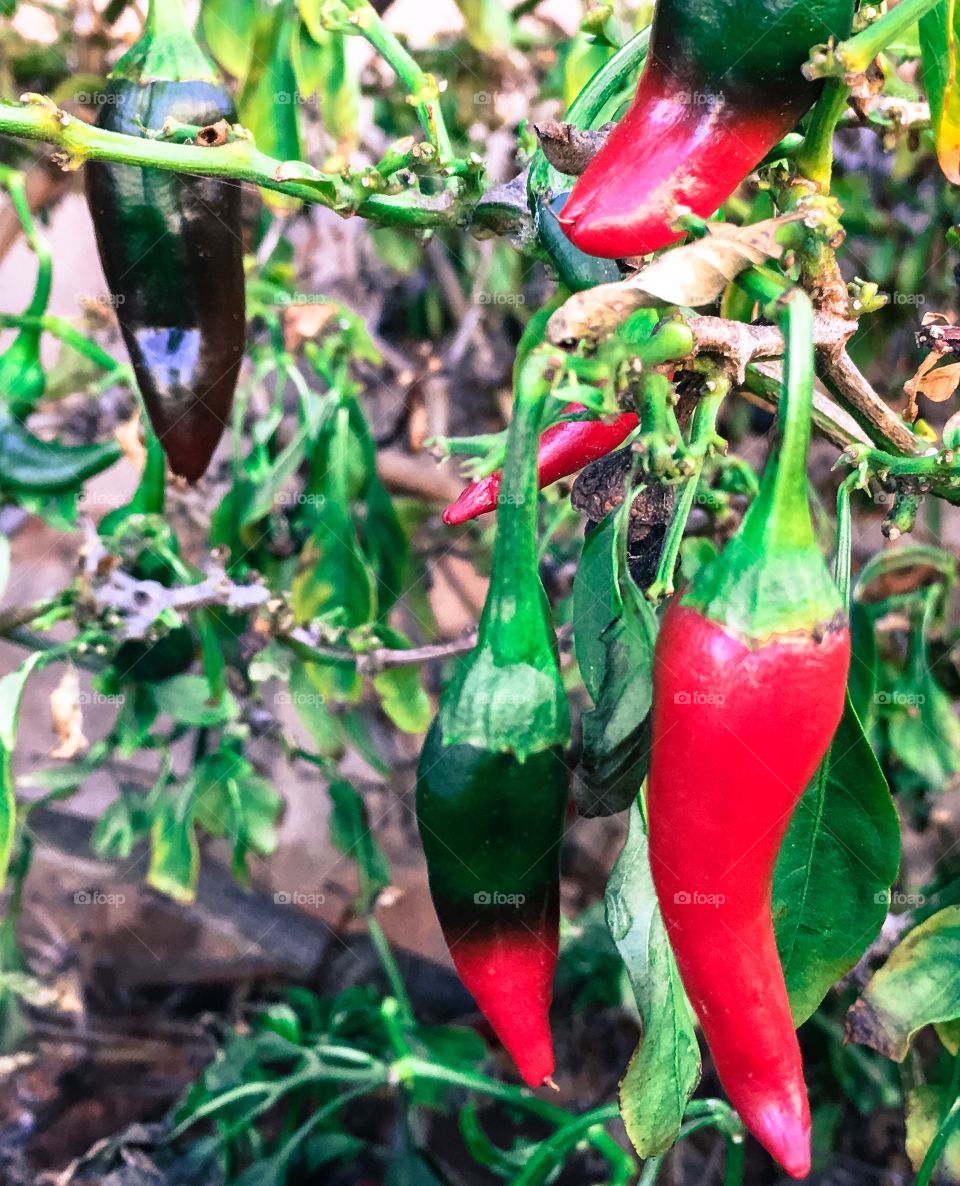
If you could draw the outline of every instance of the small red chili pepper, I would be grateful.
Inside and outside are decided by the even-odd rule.
[[[639,423],[635,413],[622,413],[611,418],[600,420],[565,421],[554,425],[542,434],[538,454],[539,489],[544,488],[580,470],[619,447]],[[462,524],[498,507],[503,473],[498,471],[468,485],[456,501],[443,511],[443,522],[449,526]],[[564,414],[569,415],[586,412],[584,405],[574,403],[565,407]]]

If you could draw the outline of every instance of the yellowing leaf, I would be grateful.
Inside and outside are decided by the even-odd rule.
[[[939,163],[946,177],[954,184],[960,184],[960,91],[957,74],[957,24],[960,17],[955,0],[942,0],[920,19],[919,26],[924,83],[931,110],[931,121]]]
[[[906,1108],[906,1151],[914,1170],[918,1171],[937,1132],[942,1118],[953,1101],[947,1089],[933,1085],[913,1087],[907,1095]],[[960,1130],[955,1130],[948,1139],[935,1176],[938,1182],[960,1184]]]

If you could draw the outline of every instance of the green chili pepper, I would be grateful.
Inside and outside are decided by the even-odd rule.
[[[529,355],[518,376],[514,417],[510,428],[491,583],[480,626],[478,644],[444,694],[440,712],[427,737],[418,770],[417,813],[435,907],[457,970],[529,1084],[539,1086],[553,1073],[553,1057],[548,1016],[558,944],[559,900],[558,854],[568,790],[568,773],[561,753],[569,734],[568,708],[558,670],[555,641],[539,571],[537,535],[537,440],[549,384],[542,355]]]

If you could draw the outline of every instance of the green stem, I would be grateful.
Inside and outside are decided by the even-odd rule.
[[[389,983],[392,995],[403,1025],[411,1029],[415,1024],[415,1017],[410,997],[389,943],[379,922],[372,912],[366,919],[367,929]]]
[[[67,321],[54,315],[32,316],[0,313],[0,328],[19,328],[39,332],[48,332],[91,361],[109,371],[124,371],[128,369],[100,347],[97,343],[86,337]]]
[[[531,639],[531,627],[543,623],[542,590],[535,581],[517,582],[517,573],[536,573],[539,568],[538,535],[538,483],[536,458],[541,423],[549,388],[543,355],[529,357],[518,377],[514,414],[510,425],[500,498],[500,505],[489,590],[479,628],[478,648],[492,647],[503,666],[530,652],[531,646],[544,646],[544,639]]]
[[[183,31],[190,29],[183,0],[150,0],[146,22],[145,29],[153,38],[182,35]]]
[[[513,1180],[512,1186],[535,1186],[547,1180],[551,1169],[558,1161],[562,1161],[571,1148],[591,1129],[614,1119],[619,1119],[620,1114],[618,1105],[610,1104],[574,1118],[537,1146],[536,1150]]]
[[[684,483],[667,534],[654,582],[646,592],[649,600],[658,601],[673,595],[676,564],[689,517],[693,507],[709,447],[715,436],[720,407],[730,388],[730,380],[717,370],[711,378],[716,388],[711,394],[702,398],[696,408],[691,429],[690,450],[696,459],[696,469]]]
[[[831,186],[833,159],[833,139],[836,128],[846,109],[851,88],[841,79],[831,79],[826,84],[819,100],[814,109],[806,136],[795,157],[795,165],[797,172],[814,182],[822,193],[829,193]]]
[[[24,315],[28,317],[39,317],[44,314],[49,303],[52,281],[52,257],[47,239],[39,231],[27,198],[23,173],[0,165],[0,184],[7,190],[27,241],[37,260],[38,270],[34,292],[30,303]]]
[[[390,30],[368,0],[343,0],[344,6],[357,18],[350,23],[388,63],[416,103],[418,117],[429,140],[436,148],[443,162],[452,160],[455,155],[440,107],[440,90],[435,78],[424,71]]]
[[[257,186],[328,207],[344,216],[357,214],[380,224],[428,228],[460,225],[468,218],[475,203],[474,197],[452,199],[449,191],[435,197],[421,195],[416,189],[394,194],[370,194],[364,183],[365,171],[347,176],[322,172],[305,163],[279,160],[258,151],[250,139],[238,139],[215,149],[126,135],[100,129],[59,110],[53,102],[33,94],[22,105],[0,102],[0,134],[48,143],[60,149],[71,168],[92,159],[251,182]]]
[[[783,393],[779,407],[781,436],[776,465],[767,466],[758,496],[744,522],[744,541],[762,555],[772,546],[792,549],[816,546],[810,506],[806,464],[811,435],[811,418],[814,386],[813,311],[809,298],[798,289],[781,298],[776,311],[785,339],[784,376]]]
[[[746,1144],[742,1132],[726,1135],[726,1161],[724,1171],[723,1186],[742,1186],[744,1175]]]
[[[864,73],[877,55],[927,13],[935,7],[941,0],[902,0],[895,7],[873,22],[861,32],[838,44],[833,51],[821,51],[813,55],[807,67],[810,77],[841,77]]]

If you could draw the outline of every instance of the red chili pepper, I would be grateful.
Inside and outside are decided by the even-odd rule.
[[[623,413],[608,419],[561,422],[546,430],[541,437],[538,455],[539,489],[544,488],[578,471],[617,448],[638,425],[638,417],[633,413]],[[461,524],[497,508],[500,495],[502,473],[498,471],[467,486],[456,501],[444,510],[443,522],[449,526]],[[586,412],[584,405],[574,403],[565,406],[564,415]]]
[[[648,254],[682,237],[670,228],[680,204],[704,219],[713,214],[773,147],[792,130],[820,93],[817,85],[804,81],[801,69],[813,44],[848,32],[853,9],[850,0],[710,0],[658,0],[647,63],[631,107],[577,183],[559,219],[572,243],[587,255],[614,258]]]
[[[648,802],[651,865],[660,904],[680,974],[713,1055],[720,1080],[748,1128],[793,1176],[805,1176],[810,1164],[810,1119],[801,1061],[771,919],[771,887],[775,861],[791,815],[829,747],[843,711],[851,639],[838,594],[817,547],[810,513],[806,466],[813,384],[812,311],[808,298],[797,292],[784,307],[787,350],[783,446],[768,466],[759,495],[724,553],[699,573],[665,617],[655,652],[653,737]]]
[[[800,1055],[775,942],[770,909],[770,890],[776,859],[792,812],[831,742],[842,711],[851,644],[846,629],[830,631],[821,642],[807,635],[775,637],[760,647],[682,603],[668,610],[658,642],[654,681],[653,752],[648,803],[653,871],[661,906],[682,979],[704,1033],[726,1092],[747,1126],[792,1175],[804,1176],[809,1168],[809,1114]]]

